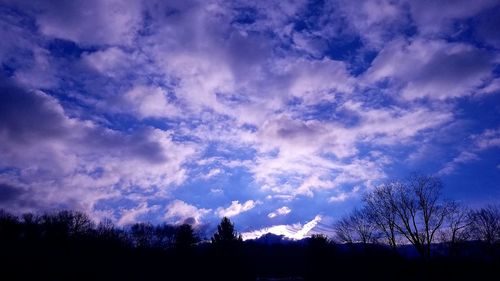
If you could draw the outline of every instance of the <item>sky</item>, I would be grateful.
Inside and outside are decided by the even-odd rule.
[[[269,231],[298,239],[314,230],[327,232],[329,225],[361,203],[363,194],[389,180],[402,178],[415,171],[440,177],[444,184],[443,196],[473,207],[500,202],[500,3],[495,0],[424,0],[294,1],[89,0],[0,0],[0,208],[16,213],[71,209],[86,212],[97,221],[107,217],[122,227],[136,222],[169,223],[190,223],[197,227],[213,227],[226,215],[247,238]]]

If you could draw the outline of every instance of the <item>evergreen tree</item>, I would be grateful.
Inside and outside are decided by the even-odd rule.
[[[187,224],[182,224],[184,225],[179,226],[176,232],[175,239],[175,246],[178,248],[188,248],[192,246],[199,241],[199,240],[195,234],[193,229],[191,225]]]
[[[217,231],[213,236],[211,239],[212,243],[217,244],[228,244],[242,241],[242,237],[236,232],[234,228],[234,224],[226,217],[224,217],[221,221],[219,225],[217,227]]]

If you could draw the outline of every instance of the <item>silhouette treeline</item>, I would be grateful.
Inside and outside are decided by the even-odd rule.
[[[361,208],[354,209],[351,213],[337,221],[334,226],[335,232],[335,240],[340,243],[385,244],[396,250],[399,245],[412,245],[420,257],[429,258],[432,254],[460,255],[467,255],[468,253],[461,244],[473,241],[479,241],[486,245],[498,245],[500,241],[500,207],[492,205],[477,209],[469,209],[455,201],[444,199],[442,195],[443,184],[438,177],[418,174],[414,174],[403,180],[393,180],[379,186],[365,195],[364,204]],[[434,249],[436,244],[440,244],[441,249]]]
[[[489,206],[475,210],[468,210],[455,202],[443,200],[440,193],[442,185],[437,177],[417,176],[403,181],[389,182],[374,189],[365,196],[364,206],[335,223],[335,237],[316,235],[298,241],[271,234],[267,234],[257,239],[243,241],[232,222],[224,217],[211,237],[203,237],[189,224],[180,225],[137,223],[123,228],[117,227],[108,219],[96,224],[84,213],[66,210],[42,215],[30,214],[15,216],[5,211],[0,211],[0,280],[369,280],[493,280],[499,276],[500,260],[500,214],[497,207]]]

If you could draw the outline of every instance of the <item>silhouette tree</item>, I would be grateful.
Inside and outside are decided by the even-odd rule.
[[[377,188],[365,196],[364,200],[366,204],[365,208],[360,211],[355,211],[350,216],[339,221],[336,226],[338,237],[346,242],[357,241],[368,243],[377,240],[377,232],[372,227],[377,228],[387,240],[389,245],[395,248],[397,236],[401,235],[414,245],[419,254],[426,257],[430,256],[431,245],[435,239],[436,234],[441,228],[449,213],[452,209],[449,203],[445,203],[441,198],[442,183],[438,177],[414,174],[403,181],[391,181]]]
[[[53,239],[63,239],[81,237],[91,235],[94,228],[94,224],[92,220],[84,213],[73,211],[67,210],[63,210],[58,212],[54,214],[47,214],[43,215],[41,219],[41,223],[46,232],[46,234]]]
[[[217,231],[213,236],[211,239],[212,243],[217,244],[224,245],[229,244],[233,244],[237,242],[241,242],[242,241],[242,237],[235,230],[233,223],[226,217],[224,217],[221,221],[219,225],[217,227]]]
[[[448,204],[448,210],[446,220],[446,228],[443,232],[443,241],[448,242],[452,245],[465,241],[469,238],[471,234],[470,229],[472,222],[472,213],[466,208],[462,206],[456,202],[453,201]]]
[[[371,222],[367,207],[362,209],[354,209],[350,215],[340,220],[334,227],[337,238],[340,242],[348,243],[359,242],[364,244],[376,242],[377,238],[376,225]]]
[[[385,199],[390,203],[396,215],[396,222],[395,227],[408,241],[414,245],[417,250],[422,256],[429,257],[432,242],[434,241],[436,232],[440,229],[448,213],[448,208],[441,200],[442,183],[438,177],[414,174],[403,182],[394,182],[391,184],[395,191],[386,195],[391,197]]]
[[[109,243],[119,244],[131,241],[127,238],[127,233],[121,229],[116,227],[113,223],[111,219],[106,218],[99,222],[96,228],[95,232],[98,239],[104,242]]]
[[[326,236],[322,234],[313,234],[309,239],[309,244],[310,244],[317,247],[324,247],[328,245],[329,245],[330,241],[327,236]]]
[[[26,241],[33,242],[36,240],[39,240],[42,236],[42,229],[40,225],[41,223],[41,217],[38,216],[31,213],[27,213],[22,215],[23,234]]]
[[[155,247],[161,248],[165,249],[171,247],[175,244],[177,235],[177,228],[174,226],[165,223],[155,227],[155,231],[154,229],[156,239],[155,240]]]
[[[140,248],[151,247],[154,243],[154,226],[148,223],[136,223],[131,226],[130,231],[130,235],[133,243],[136,247]]]
[[[181,249],[189,248],[199,241],[199,240],[195,234],[193,229],[191,225],[187,224],[182,224],[184,225],[179,226],[176,232],[175,239],[175,246],[178,248],[183,248]]]
[[[500,241],[500,210],[498,206],[489,205],[472,213],[472,220],[471,224],[472,232],[475,238],[486,242],[490,244]]]
[[[395,249],[397,245],[396,234],[397,236],[396,223],[396,213],[393,207],[391,200],[394,190],[393,185],[388,184],[377,187],[373,192],[367,194],[364,199],[366,206],[366,210],[369,220],[378,228],[380,232],[385,238],[389,246]]]
[[[21,228],[20,229],[20,224],[18,218],[4,211],[5,210],[0,210],[0,242],[5,242],[9,241],[16,240],[19,235]]]
[[[353,243],[354,241],[354,229],[351,223],[350,218],[351,217],[344,217],[340,219],[333,225],[333,226],[335,234],[335,238],[338,242],[343,243]]]

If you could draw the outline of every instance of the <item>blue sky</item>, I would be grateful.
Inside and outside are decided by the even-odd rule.
[[[359,204],[364,193],[386,180],[403,177],[414,171],[441,176],[445,186],[445,196],[471,206],[500,202],[500,155],[500,5],[495,0],[419,1],[120,1],[1,1],[0,6],[0,199],[0,207],[13,212],[38,212],[64,208],[86,211],[96,220],[109,217],[121,226],[140,221],[179,223],[188,222],[201,227],[213,227],[223,215],[231,218],[242,232],[270,230],[295,237],[319,222],[326,226]]]

